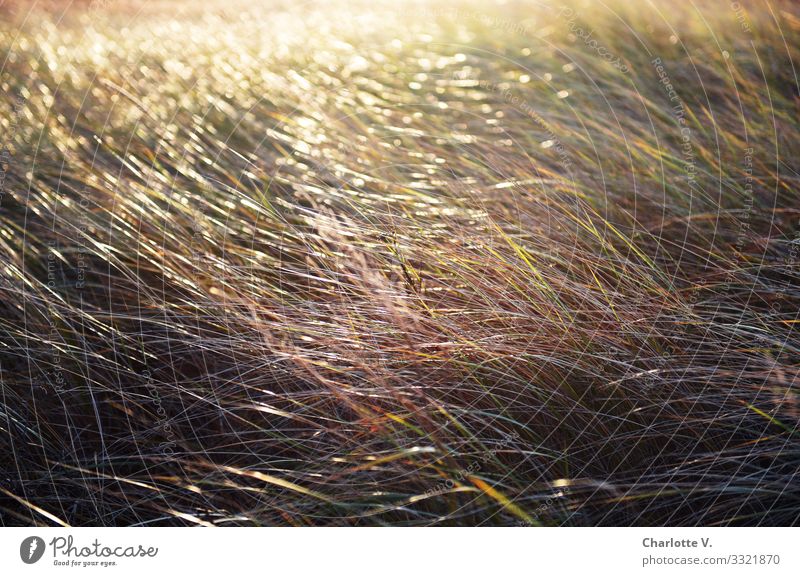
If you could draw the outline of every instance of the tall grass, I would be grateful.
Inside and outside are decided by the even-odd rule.
[[[2,29],[2,145],[6,147],[0,203],[0,517],[5,525],[786,525],[800,521],[798,254],[800,215],[797,63],[800,14],[791,2],[567,3],[506,2],[385,3],[374,1],[325,5],[211,3],[5,3]]]

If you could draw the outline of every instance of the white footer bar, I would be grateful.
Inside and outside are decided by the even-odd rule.
[[[311,574],[366,576],[434,574],[460,575],[565,574],[649,574],[695,573],[700,574],[800,574],[798,530],[789,528],[699,528],[677,529],[647,528],[356,528],[86,528],[68,529],[0,528],[0,574],[106,574],[114,576],[160,574],[187,575]]]

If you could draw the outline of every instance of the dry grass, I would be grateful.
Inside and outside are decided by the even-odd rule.
[[[176,15],[155,5],[52,5],[46,11],[6,2],[11,17],[2,27],[2,145],[8,147],[0,205],[0,516],[2,524],[137,525],[510,525],[639,525],[796,524],[800,518],[798,235],[800,231],[797,61],[800,15],[790,2],[747,2],[739,14],[726,2],[544,6],[531,2],[394,5],[375,1],[315,8],[272,2],[260,9],[225,3]],[[672,102],[653,59],[675,90]]]

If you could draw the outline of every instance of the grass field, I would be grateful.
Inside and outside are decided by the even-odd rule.
[[[0,525],[792,525],[800,523],[800,272],[800,83],[800,8],[788,0],[661,2],[412,1],[292,2],[95,1],[91,2],[0,2],[0,89]]]

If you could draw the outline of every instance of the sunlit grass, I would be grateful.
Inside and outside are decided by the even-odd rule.
[[[792,3],[747,3],[739,13],[726,2],[603,4],[341,2],[316,8],[294,3],[111,3],[10,5],[0,32],[4,53],[0,144],[9,149],[0,199],[0,516],[4,524],[395,525],[793,524],[799,519],[798,366],[798,89],[795,69],[800,20]]]

